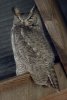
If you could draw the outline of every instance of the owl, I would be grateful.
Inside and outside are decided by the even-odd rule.
[[[51,47],[49,44],[49,43],[44,33],[44,32],[40,16],[38,11],[36,7],[34,5],[33,7],[30,11],[29,13],[21,13],[18,8],[14,8],[12,9],[14,13],[14,18],[13,25],[11,31],[11,37],[12,47],[14,55],[14,57],[16,64],[16,74],[19,75],[29,72],[32,78],[36,84],[40,85],[51,86],[56,89],[59,89],[59,86],[57,77],[54,67],[54,63],[55,57]]]

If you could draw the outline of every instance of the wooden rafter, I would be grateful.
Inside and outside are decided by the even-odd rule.
[[[43,19],[45,25],[50,35],[57,50],[59,56],[64,67],[67,73],[67,30],[62,17],[58,7],[56,3],[56,0],[35,0],[35,2],[38,8]]]
[[[60,93],[56,93],[52,95],[50,95],[46,97],[43,97],[39,100],[67,100],[67,90],[63,90],[65,91],[61,91]]]

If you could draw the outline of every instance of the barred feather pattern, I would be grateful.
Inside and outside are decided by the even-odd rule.
[[[40,17],[37,11],[38,10],[35,10],[31,18],[27,20],[31,23],[33,23],[32,26],[27,27],[23,26],[21,22],[20,22],[16,16],[14,18],[13,26],[11,32],[11,39],[13,51],[16,64],[16,74],[18,75],[23,74],[27,72],[29,72],[35,83],[41,85],[51,86],[57,89],[59,89],[59,86],[57,77],[53,66],[54,66],[54,60],[55,58],[52,50],[44,34]],[[28,16],[26,15],[22,16],[20,16],[25,18]]]

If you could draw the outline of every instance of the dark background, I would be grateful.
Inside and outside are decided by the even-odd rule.
[[[11,38],[10,40],[11,34],[11,30],[13,19],[13,15],[11,9],[13,6],[16,6],[20,8],[22,12],[28,12],[32,7],[34,3],[34,1],[32,0],[0,0],[0,80],[10,77],[16,75],[15,71],[16,71],[15,63],[14,61],[13,54],[11,46]],[[67,0],[58,0],[58,3],[61,10],[62,15],[66,25],[67,25]]]

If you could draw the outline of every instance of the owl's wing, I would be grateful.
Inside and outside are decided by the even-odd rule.
[[[58,89],[56,90],[60,90],[59,85],[58,79],[54,68],[55,67],[51,66],[50,67],[47,72],[48,78],[52,87]]]

